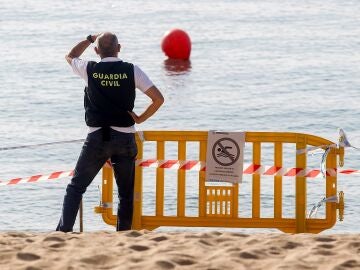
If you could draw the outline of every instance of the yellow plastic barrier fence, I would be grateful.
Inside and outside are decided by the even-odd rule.
[[[246,194],[240,193],[242,183],[217,183],[205,182],[205,170],[198,171],[198,181],[197,216],[186,216],[186,186],[187,176],[185,170],[177,170],[176,215],[164,215],[164,209],[165,195],[164,191],[165,183],[165,173],[163,168],[157,168],[154,174],[156,186],[153,191],[155,199],[154,215],[143,215],[143,205],[149,206],[150,202],[143,201],[143,181],[148,181],[142,177],[146,168],[136,167],[133,229],[153,229],[163,226],[208,227],[251,228],[275,228],[288,233],[318,233],[333,226],[336,222],[337,209],[339,209],[341,221],[344,207],[343,192],[339,193],[339,202],[326,203],[325,214],[324,218],[307,218],[307,197],[312,191],[307,189],[307,177],[303,176],[293,177],[285,181],[295,181],[294,202],[294,218],[283,217],[283,187],[285,182],[282,175],[264,176],[268,179],[263,181],[260,174],[252,174],[251,217],[246,217],[239,216],[239,199]],[[252,148],[252,164],[261,165],[261,152],[264,145],[273,147],[273,165],[277,167],[283,167],[284,146],[292,145],[294,153],[290,153],[294,158],[296,168],[307,169],[307,153],[296,154],[296,150],[303,149],[310,146],[334,145],[331,141],[312,135],[288,132],[246,132],[245,140],[247,149]],[[185,160],[189,150],[198,152],[199,161],[206,162],[206,153],[208,132],[204,131],[143,131],[144,141],[137,137],[138,153],[137,159],[143,159],[144,151],[144,145],[150,142],[155,148],[156,160],[165,160],[165,145],[169,142],[177,145],[177,160]],[[116,216],[113,211],[113,172],[110,166],[103,166],[102,195],[100,206],[96,207],[95,211],[101,214],[103,219],[108,224],[116,226]],[[264,181],[270,182],[273,177],[273,217],[261,217],[261,186]],[[344,155],[344,147],[332,147],[326,159],[326,169],[337,169],[337,156],[339,156],[339,164],[343,165]],[[337,174],[326,175],[326,179],[316,179],[324,184],[324,193],[326,197],[337,196]],[[186,148],[190,142],[192,149]],[[194,149],[193,145],[198,145],[198,149]]]

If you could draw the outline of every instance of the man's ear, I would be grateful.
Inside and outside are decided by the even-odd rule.
[[[94,51],[97,52],[95,53],[99,55],[99,51],[97,47],[94,47]]]
[[[117,47],[117,52],[120,52],[121,46],[119,43]]]

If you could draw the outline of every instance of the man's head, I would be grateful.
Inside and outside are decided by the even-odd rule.
[[[110,57],[117,57],[121,47],[115,34],[108,32],[106,32],[102,34],[97,38],[97,46],[95,47],[95,51],[101,58]]]

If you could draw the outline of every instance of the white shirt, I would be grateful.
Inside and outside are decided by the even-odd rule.
[[[134,71],[135,87],[144,93],[150,88],[154,85],[148,77],[138,66],[134,65]],[[73,58],[71,64],[74,73],[79,76],[84,80],[86,86],[88,86],[88,82],[87,67],[88,61],[77,58]],[[111,128],[117,131],[127,133],[135,133],[135,125],[128,127],[121,127],[111,126]],[[101,59],[101,62],[110,62],[123,61],[116,57],[109,57]],[[89,127],[89,133],[94,132],[102,127]]]

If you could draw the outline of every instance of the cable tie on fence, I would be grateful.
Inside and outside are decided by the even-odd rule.
[[[142,142],[146,141],[145,140],[144,132],[140,130],[137,131],[138,136],[141,141]]]
[[[339,131],[340,138],[339,139],[339,146],[342,147],[348,147],[353,148],[359,150],[360,150],[360,148],[358,147],[353,146],[348,139],[344,130],[340,128]]]
[[[113,208],[113,203],[111,202],[104,202],[99,205],[103,208]]]
[[[296,152],[297,155],[308,153],[313,151],[322,149],[325,150],[322,156],[320,163],[320,171],[323,178],[330,174],[329,173],[326,169],[326,160],[331,148],[343,147],[346,148],[353,148],[357,150],[360,150],[360,148],[353,146],[349,141],[344,130],[341,128],[339,128],[339,145],[335,144],[323,145],[307,147],[303,149],[298,149]],[[336,176],[336,171],[335,174]]]
[[[24,145],[16,146],[4,147],[0,148],[0,151],[13,150],[18,149],[31,148],[35,148],[45,146],[60,144],[72,143],[79,142],[83,142],[86,140],[84,139],[76,139],[78,140],[73,140],[61,141],[45,143],[30,145]]]
[[[303,154],[305,153],[312,152],[319,149],[324,149],[325,147],[325,150],[329,148],[336,148],[337,146],[337,144],[331,144],[327,145],[323,145],[307,147],[303,149],[298,149],[296,152],[297,155]]]
[[[329,153],[331,149],[332,148],[328,147],[323,154],[322,157],[320,164],[320,170],[323,178],[327,177],[326,176],[326,160]]]
[[[318,210],[322,205],[328,202],[331,203],[335,202],[336,203],[338,202],[338,198],[337,195],[332,196],[327,198],[325,196],[322,200],[315,204],[314,205],[311,210],[309,214],[308,218],[312,218],[313,214],[316,217]]]
[[[307,147],[303,149],[298,149],[296,152],[297,156],[298,155],[310,152],[321,149],[326,150],[329,148],[338,148],[336,147],[352,148],[358,150],[360,150],[360,148],[358,147],[353,146],[348,139],[345,132],[342,128],[339,128],[339,144],[331,144],[325,145],[313,146]]]

